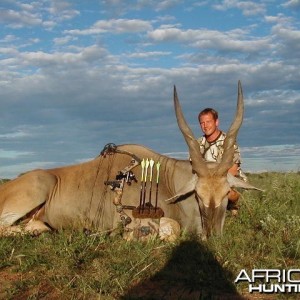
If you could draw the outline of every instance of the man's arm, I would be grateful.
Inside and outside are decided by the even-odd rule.
[[[237,176],[239,173],[239,164],[235,163],[233,165],[228,171],[230,173],[234,176]]]

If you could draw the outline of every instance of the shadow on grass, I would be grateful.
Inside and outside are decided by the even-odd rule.
[[[233,283],[234,279],[232,274],[222,268],[222,267],[205,245],[195,240],[189,240],[181,243],[175,248],[164,268],[147,280],[138,284],[127,291],[120,299],[181,299],[244,299],[238,293]]]

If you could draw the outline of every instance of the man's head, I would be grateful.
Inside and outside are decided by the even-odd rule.
[[[213,138],[219,134],[219,130],[218,128],[219,124],[218,113],[217,111],[211,108],[206,108],[199,113],[198,118],[200,126],[202,130],[206,137],[210,137]]]

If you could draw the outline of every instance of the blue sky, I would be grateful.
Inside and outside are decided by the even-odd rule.
[[[236,103],[238,79],[242,81],[245,101],[245,118],[237,140],[242,151],[243,169],[247,172],[276,171],[300,171],[300,35],[300,0],[272,1],[238,1],[234,0],[214,1],[149,0],[73,1],[48,0],[32,1],[1,0],[0,8],[0,178],[12,178],[25,171],[36,168],[48,168],[82,162],[97,156],[106,143],[138,143],[174,157],[187,157],[187,148],[176,123],[172,101],[173,85],[176,85],[185,116],[196,136],[202,135],[197,120],[198,112],[206,107],[213,107],[219,111],[221,127],[226,132],[233,118]]]

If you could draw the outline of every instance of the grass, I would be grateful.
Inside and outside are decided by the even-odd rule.
[[[37,237],[25,236],[0,238],[0,299],[240,299],[240,295],[246,295],[248,299],[266,299],[268,295],[248,294],[248,285],[244,283],[235,284],[234,280],[242,268],[249,272],[253,269],[298,269],[300,260],[300,173],[263,173],[261,174],[249,174],[249,181],[265,190],[265,192],[243,191],[240,203],[241,208],[238,217],[227,216],[223,237],[212,237],[206,242],[200,242],[195,236],[183,233],[175,243],[164,243],[156,239],[145,242],[125,242],[120,236],[110,237],[99,234],[88,235],[83,232],[66,231],[59,233],[47,233]],[[270,295],[269,299],[299,299],[299,294]]]

